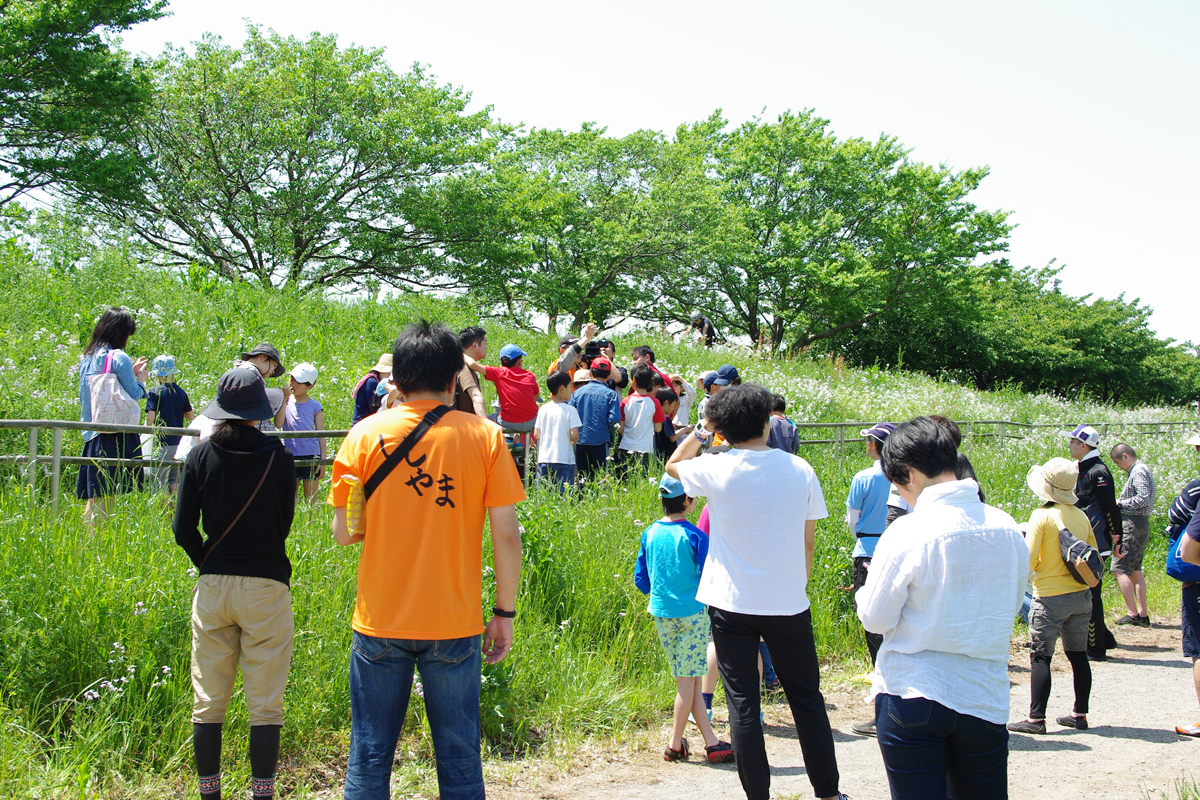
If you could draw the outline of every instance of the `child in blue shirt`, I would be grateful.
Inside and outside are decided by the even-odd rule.
[[[182,428],[195,417],[187,393],[179,386],[174,377],[179,371],[172,356],[164,354],[154,358],[150,373],[158,379],[159,385],[149,390],[146,405],[146,426]],[[165,490],[172,494],[177,492],[179,471],[178,466],[152,467],[148,471],[156,490]],[[177,435],[164,435],[156,432],[154,436],[154,462],[174,460],[181,437]]]
[[[714,764],[733,760],[732,746],[713,735],[702,695],[702,680],[707,671],[706,653],[709,636],[709,621],[704,605],[695,599],[708,547],[708,537],[686,519],[695,506],[695,498],[687,496],[680,481],[664,474],[660,481],[659,490],[665,516],[652,524],[643,532],[634,577],[637,588],[650,596],[648,611],[654,618],[656,628],[677,685],[671,738],[663,755],[664,760],[672,761],[688,759],[688,742],[682,735],[691,712],[704,739],[707,759]]]
[[[318,371],[312,364],[305,362],[296,366],[289,374],[289,395],[287,399],[283,431],[311,431],[324,429],[323,405],[309,394],[318,377]],[[285,438],[285,443],[296,459],[326,458],[326,440],[322,438]],[[322,464],[296,465],[297,496],[302,485],[305,499],[311,501],[316,494],[324,468]]]

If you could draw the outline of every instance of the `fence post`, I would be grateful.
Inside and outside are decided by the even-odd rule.
[[[28,451],[29,461],[27,466],[28,470],[27,479],[29,488],[31,492],[36,490],[37,475],[38,433],[38,427],[31,427],[29,430],[29,440]]]
[[[1005,446],[1006,442],[1006,425],[1004,421],[999,421],[999,445],[1002,450]]]
[[[843,423],[838,425],[837,430],[838,432],[837,437],[839,457],[839,469],[843,468],[844,462],[845,423]]]
[[[51,503],[52,514],[57,515],[58,511],[61,475],[62,441],[63,429],[56,427],[53,429],[52,444]]]

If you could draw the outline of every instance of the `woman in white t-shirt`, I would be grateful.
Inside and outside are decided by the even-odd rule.
[[[708,497],[711,544],[696,599],[708,605],[719,670],[725,687],[738,770],[748,798],[769,797],[770,775],[760,716],[761,702],[757,646],[761,637],[772,654],[777,676],[788,696],[809,779],[819,799],[841,799],[832,734],[822,694],[806,584],[812,568],[816,521],[828,515],[819,482],[809,464],[800,457],[766,446],[772,397],[760,386],[730,386],[709,401],[705,418],[680,444],[667,463],[667,472],[681,481],[689,497]],[[731,448],[725,455],[697,457],[704,442],[715,430]]]

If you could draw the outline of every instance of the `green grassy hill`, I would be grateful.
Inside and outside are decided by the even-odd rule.
[[[0,795],[67,798],[178,796],[190,787],[189,613],[194,571],[169,531],[169,507],[161,496],[133,495],[115,501],[113,520],[92,538],[83,531],[80,505],[66,494],[60,515],[48,516],[44,493],[30,497],[14,467],[0,470]],[[312,361],[322,373],[314,393],[323,403],[330,429],[349,425],[351,388],[406,323],[424,315],[458,328],[479,321],[470,304],[410,295],[380,303],[346,303],[191,281],[136,266],[109,252],[81,271],[57,272],[36,265],[24,250],[10,244],[0,251],[0,284],[8,288],[0,313],[6,352],[0,356],[0,418],[78,418],[77,379],[71,370],[98,314],[110,303],[133,307],[140,326],[128,350],[136,357],[172,353],[183,371],[180,380],[199,409],[238,352],[265,338],[277,345],[288,363]],[[661,514],[652,481],[623,484],[609,481],[574,501],[535,490],[519,512],[527,533],[514,654],[496,667],[485,668],[484,725],[490,758],[531,757],[568,748],[582,736],[618,736],[668,715],[674,688],[631,573],[641,530]],[[660,367],[690,377],[726,362],[788,398],[791,416],[799,422],[902,420],[919,413],[940,413],[956,419],[1052,423],[1186,420],[1200,424],[1193,410],[1170,408],[1125,409],[1016,392],[982,393],[917,375],[847,368],[831,360],[768,361],[741,350],[711,351],[648,332],[617,337],[620,354],[644,342],[655,347]],[[347,667],[357,551],[332,545],[327,507],[319,506],[300,514],[289,542],[297,636],[286,707],[281,788],[303,797],[335,780],[344,763],[349,730]],[[852,540],[840,516],[852,473],[867,465],[860,449],[812,445],[803,449],[821,481],[832,516],[818,526],[818,553],[809,590],[821,656],[833,669],[863,670],[866,656],[848,592]],[[965,445],[990,501],[1022,520],[1037,504],[1023,484],[1028,465],[1065,453],[1065,442],[1050,430],[1039,430],[1021,439],[969,437]],[[1139,436],[1129,438],[1155,472],[1159,487],[1158,532],[1171,497],[1200,470],[1200,462],[1179,436]],[[401,780],[413,792],[430,786],[431,749],[418,698],[402,744]],[[1154,615],[1177,615],[1179,585],[1162,574],[1163,540],[1156,534],[1146,561]],[[226,732],[227,787],[247,783],[245,709],[235,699]],[[487,324],[493,354],[507,341],[521,344],[536,372],[557,353],[553,337]],[[20,431],[0,433],[4,454],[23,453],[27,439]],[[82,448],[77,435],[67,434],[65,453]],[[1111,587],[1107,604],[1115,612],[1120,602]],[[1114,426],[1105,446],[1121,439]]]

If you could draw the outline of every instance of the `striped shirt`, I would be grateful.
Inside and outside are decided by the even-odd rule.
[[[1168,511],[1168,522],[1173,527],[1180,528],[1184,527],[1190,522],[1200,500],[1200,477],[1188,483],[1172,503]]]

